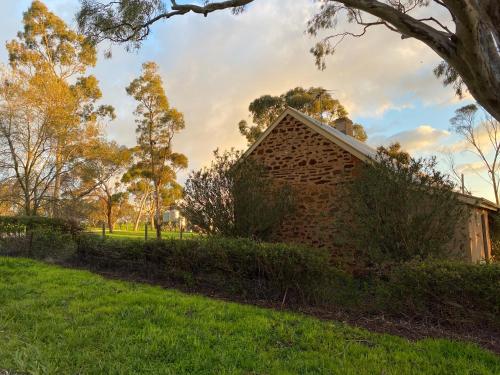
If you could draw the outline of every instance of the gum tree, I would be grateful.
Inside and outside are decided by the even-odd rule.
[[[51,141],[50,148],[55,166],[55,175],[52,188],[52,214],[57,215],[58,204],[64,189],[63,185],[70,177],[71,172],[86,142],[99,133],[99,120],[107,116],[114,117],[112,106],[98,106],[97,102],[102,96],[97,80],[94,76],[86,74],[88,69],[96,65],[96,50],[94,44],[82,34],[71,29],[63,20],[53,13],[40,1],[33,1],[30,7],[23,15],[23,29],[18,33],[17,37],[6,44],[11,69],[24,80],[38,87],[39,99],[44,102],[45,120],[50,130]]]
[[[241,134],[247,138],[249,144],[254,143],[257,139],[274,121],[288,106],[292,107],[307,114],[312,117],[329,125],[334,126],[336,119],[349,115],[343,105],[336,99],[334,99],[328,91],[320,87],[313,87],[306,89],[300,87],[296,87],[279,96],[264,95],[257,98],[250,103],[249,109],[254,125],[250,125],[244,120],[240,121],[238,125]],[[362,141],[366,141],[367,137],[366,133],[362,125],[354,124],[353,128],[355,138]]]
[[[137,139],[138,144],[134,154],[135,162],[128,173],[130,177],[141,177],[150,181],[152,186],[154,213],[154,222],[157,238],[161,238],[163,200],[168,196],[168,191],[178,190],[178,185],[176,181],[176,172],[180,169],[187,167],[187,157],[183,154],[174,152],[172,142],[175,134],[184,129],[185,125],[183,115],[177,109],[170,107],[157,66],[154,62],[143,63],[142,75],[133,80],[126,89],[127,93],[135,99],[138,104],[135,111],[138,138]]]

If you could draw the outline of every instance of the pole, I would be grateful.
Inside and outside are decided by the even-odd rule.
[[[105,224],[106,223],[102,222],[102,237],[105,238],[106,236],[105,228]]]
[[[465,188],[464,179],[464,175],[462,172],[461,177],[461,190],[462,194],[465,194]]]
[[[145,226],[145,240],[149,239],[148,238],[148,224],[146,221]]]

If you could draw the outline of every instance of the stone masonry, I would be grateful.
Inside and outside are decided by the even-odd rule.
[[[343,201],[341,191],[342,184],[352,179],[354,169],[361,161],[353,155],[288,114],[251,153],[252,157],[267,168],[273,180],[277,183],[283,182],[289,185],[294,189],[297,203],[297,212],[286,219],[276,234],[277,240],[285,242],[295,242],[334,250],[332,245],[335,238],[333,219]]]

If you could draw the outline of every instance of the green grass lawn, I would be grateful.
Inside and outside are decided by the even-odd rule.
[[[123,230],[115,229],[113,233],[109,233],[106,229],[106,236],[114,238],[141,239],[145,239],[145,234],[144,230],[132,231],[134,230]],[[162,238],[168,239],[171,238],[180,239],[180,233],[173,231],[162,231]],[[196,233],[188,232],[183,232],[183,238],[192,238],[198,235]],[[154,230],[148,230],[148,238],[152,239],[156,238],[156,234]],[[89,231],[96,233],[102,233],[102,230],[98,228],[91,228]]]
[[[37,374],[385,374],[500,374],[500,357],[471,344],[431,339],[413,342],[393,336],[376,334],[339,323],[322,321],[296,314],[225,302],[145,285],[108,280],[85,271],[63,269],[29,260],[0,257],[0,369]]]

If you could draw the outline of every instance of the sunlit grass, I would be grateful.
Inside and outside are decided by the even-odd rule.
[[[472,344],[431,339],[413,342],[394,336],[375,334],[339,323],[322,321],[301,315],[230,303],[139,284],[108,280],[85,271],[69,270],[28,260],[0,257],[0,368],[34,374],[494,374],[500,373],[500,358]]]
[[[106,229],[106,237],[116,238],[145,239],[145,230],[132,231],[134,230],[125,230],[115,229],[112,234]],[[162,238],[169,239],[180,239],[180,232],[176,231],[162,231]],[[192,232],[182,232],[182,238],[192,238],[197,236],[197,234]],[[102,229],[96,228],[91,228],[87,231],[98,234],[102,234]],[[150,229],[148,232],[148,239],[152,239],[156,237],[156,232]]]

